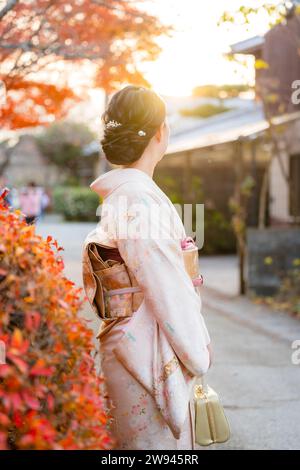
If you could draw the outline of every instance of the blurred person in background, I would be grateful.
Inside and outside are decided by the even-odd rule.
[[[40,188],[41,192],[41,210],[39,220],[41,220],[43,219],[47,209],[51,204],[51,199],[49,191],[43,188]]]
[[[3,176],[0,176],[0,195],[3,195],[3,198],[7,206],[11,206],[12,204],[11,191],[7,177]]]
[[[20,209],[25,216],[25,221],[26,219],[27,224],[31,224],[35,223],[37,219],[41,214],[42,210],[42,206],[43,192],[40,188],[37,187],[35,182],[30,182],[27,187],[26,187],[20,191],[19,200]]]

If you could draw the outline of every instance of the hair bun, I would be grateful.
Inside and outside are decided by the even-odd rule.
[[[113,164],[122,165],[132,163],[140,158],[149,142],[164,120],[166,115],[166,107],[164,101],[152,90],[140,87],[130,85],[115,93],[110,101],[106,110],[101,117],[104,124],[104,135],[101,141],[102,148],[107,160]],[[143,93],[137,92],[143,89]]]

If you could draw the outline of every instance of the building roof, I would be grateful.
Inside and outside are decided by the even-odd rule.
[[[254,37],[238,42],[230,46],[231,52],[231,54],[254,54],[260,50],[261,50],[265,40],[263,36],[254,36]]]
[[[210,147],[221,144],[233,142],[240,139],[254,138],[267,130],[269,126],[268,122],[265,120],[262,107],[260,103],[255,103],[252,107],[245,109],[234,110],[200,121],[198,125],[187,131],[176,134],[171,134],[170,141],[166,154],[173,154],[182,152]],[[300,119],[300,111],[293,113],[273,118],[274,125],[278,125],[287,122]],[[86,156],[101,151],[101,147],[98,141],[95,141],[84,148],[84,153]]]
[[[269,127],[269,123],[265,120],[261,106],[258,105],[251,111],[228,112],[228,119],[219,120],[215,120],[210,124],[199,126],[199,128],[171,139],[166,154],[172,154],[187,151],[206,148],[213,146],[236,141],[240,139],[254,138],[266,131]],[[272,119],[273,125],[278,125],[300,119],[300,111],[276,117]]]

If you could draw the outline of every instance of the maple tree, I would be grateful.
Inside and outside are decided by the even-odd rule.
[[[92,86],[101,87],[109,93],[116,89],[121,83],[127,82],[144,85],[149,85],[138,68],[142,61],[155,60],[161,49],[155,39],[163,34],[169,34],[171,27],[163,24],[153,15],[141,10],[141,2],[134,0],[76,0],[69,2],[62,0],[8,0],[0,11],[0,79],[6,90],[6,99],[0,114],[0,123],[3,128],[12,129],[45,124],[66,114],[72,104],[83,97],[77,96],[68,84],[67,75],[73,71],[70,65],[80,64],[84,67],[94,66],[94,78]],[[55,80],[46,84],[41,74],[50,68],[56,72]]]
[[[93,358],[91,354],[94,349],[92,341],[93,334],[79,313],[82,302],[81,290],[63,275],[63,263],[60,253],[61,249],[50,235],[46,240],[36,234],[34,225],[28,226],[18,211],[11,212],[6,206],[2,195],[0,203],[0,345],[5,352],[5,360],[0,366],[0,449],[111,449],[114,443],[113,438],[108,433],[108,422],[109,416],[105,415],[101,390],[103,380],[96,372]]]

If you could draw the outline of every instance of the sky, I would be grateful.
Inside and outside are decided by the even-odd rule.
[[[263,12],[252,21],[248,28],[236,21],[234,25],[218,26],[218,21],[224,11],[236,11],[242,5],[255,7],[265,4],[265,0],[139,0],[139,7],[159,17],[162,23],[174,25],[175,30],[171,37],[162,36],[156,39],[162,49],[160,56],[155,61],[139,63],[139,68],[155,90],[163,95],[176,96],[190,96],[194,87],[206,84],[232,84],[239,83],[254,84],[254,58],[248,55],[247,68],[227,59],[226,54],[230,49],[230,45],[256,35],[263,35],[269,28],[269,17]],[[72,64],[72,76],[67,78],[69,86],[81,95],[80,89],[90,85],[94,68],[86,66],[84,75],[80,66],[77,72],[76,67]],[[56,83],[58,79],[60,65],[63,72],[66,68],[64,61],[59,65],[56,61],[51,78]],[[283,0],[268,0],[268,3],[275,4]],[[50,76],[51,65],[47,68],[48,80]],[[98,90],[90,90],[91,95]]]
[[[216,24],[225,10],[236,11],[241,5],[258,6],[266,2],[259,0],[213,0],[209,1],[199,0],[149,0],[144,0],[143,7],[155,14],[164,22],[173,24],[176,28],[176,32],[172,38],[160,38],[158,42],[164,50],[156,61],[143,64],[141,68],[144,72],[146,77],[159,93],[178,96],[189,96],[195,86],[206,84],[243,83],[253,83],[254,76],[253,69],[253,62],[249,61],[247,70],[241,66],[237,66],[224,57],[225,53],[229,51],[229,45],[253,36],[264,34],[268,28],[268,18],[263,12],[247,30],[245,26],[237,25],[232,26],[228,29],[225,25],[221,27]],[[268,3],[278,3],[278,0],[269,0]]]
[[[174,96],[179,97],[190,96],[194,87],[206,84],[215,84],[254,83],[254,69],[253,58],[249,58],[247,68],[237,65],[225,57],[225,53],[229,51],[229,45],[256,35],[263,35],[268,29],[268,19],[267,15],[262,14],[252,22],[248,30],[242,25],[218,26],[218,21],[225,10],[236,11],[241,5],[256,6],[263,4],[263,0],[194,0],[140,0],[140,7],[158,16],[163,23],[172,24],[176,30],[172,37],[163,37],[156,39],[162,47],[162,52],[157,60],[140,64],[139,68],[156,91],[165,96]],[[70,64],[72,74],[65,74],[68,65],[63,61],[49,66],[45,72],[45,81],[52,81],[56,84],[63,76],[67,80],[66,84],[82,97],[89,101],[87,121],[90,116],[99,115],[99,108],[104,106],[104,91],[90,87],[93,79],[94,68],[87,64],[84,68],[84,73],[81,65]],[[269,3],[278,3],[279,0],[268,0]],[[80,107],[80,116],[83,117],[83,112]],[[44,72],[40,72],[42,81]],[[78,115],[77,106],[74,113]]]

